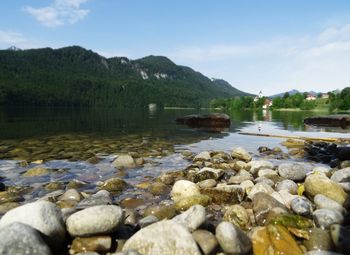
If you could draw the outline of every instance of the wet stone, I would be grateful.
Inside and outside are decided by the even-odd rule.
[[[38,176],[45,175],[50,173],[50,170],[46,168],[38,167],[34,168],[33,168],[26,171],[23,175],[23,176],[28,177],[33,177]]]
[[[168,193],[169,189],[170,188],[166,185],[160,182],[156,182],[152,184],[151,184],[148,189],[149,189],[150,193],[157,196],[158,195],[162,195]]]
[[[219,224],[216,229],[216,237],[221,247],[224,251],[225,253],[230,254],[248,254],[251,249],[252,249],[252,245],[251,241],[247,235],[241,230],[237,227],[230,223],[224,221]]]
[[[329,231],[319,228],[312,228],[309,232],[309,238],[308,240],[304,240],[303,244],[304,244],[308,251],[313,250],[323,250],[328,251],[333,249],[333,245]]]
[[[198,194],[200,195],[195,195],[182,198],[175,201],[175,208],[178,210],[186,210],[190,208],[191,206],[196,205],[201,205],[205,207],[209,205],[212,201],[212,199],[210,196],[202,194]]]
[[[14,222],[0,229],[0,254],[29,254],[44,255],[48,255],[52,254],[50,249],[48,245],[44,241],[38,231],[26,224],[21,223],[17,222]]]
[[[112,200],[111,195],[108,191],[104,190],[101,190],[94,194],[84,199],[78,203],[77,208],[80,209],[88,208],[88,207],[100,205],[107,205],[112,204]]]
[[[298,190],[298,186],[294,181],[290,180],[282,180],[284,181],[279,182],[276,187],[276,191],[284,190],[288,190],[289,193],[294,195],[297,194]]]
[[[301,164],[295,163],[283,163],[278,166],[278,171],[279,175],[287,179],[289,179],[295,181],[301,181],[305,179],[306,175],[306,171],[305,167]]]
[[[180,224],[184,226],[191,232],[195,230],[205,222],[206,218],[206,212],[204,207],[200,205],[194,205],[184,212],[183,212],[172,219],[172,221],[178,224]]]
[[[245,208],[238,204],[234,205],[233,205],[226,208],[225,211],[223,218],[223,220],[224,220],[233,224],[237,226],[242,229],[248,229],[248,228],[250,224],[250,218]]]
[[[348,168],[341,169],[334,172],[330,179],[335,182],[350,182],[350,167],[346,167]]]
[[[108,252],[111,248],[112,242],[112,240],[110,236],[95,236],[93,237],[76,237],[73,241],[71,247],[69,251],[70,254],[75,254],[81,252],[87,252],[92,251],[100,253],[104,253]]]
[[[222,185],[218,185],[214,188],[201,189],[201,193],[206,195],[210,197],[214,203],[219,203],[217,204],[225,203],[232,204],[239,203],[243,200],[245,193],[245,192],[241,186],[237,185],[232,185],[220,184]]]
[[[314,197],[314,202],[317,208],[320,209],[328,209],[335,210],[343,214],[345,212],[345,208],[344,208],[337,202],[321,194],[319,194]]]
[[[98,234],[106,234],[111,233],[116,230],[123,221],[124,221],[123,212],[121,208],[117,206],[109,205],[102,205],[98,206],[94,206],[75,213],[68,217],[66,222],[67,230],[71,236],[86,236]]]
[[[132,156],[128,155],[120,155],[113,161],[112,165],[117,168],[120,169],[128,168],[132,168],[136,167],[136,165],[135,161]]]
[[[195,183],[185,180],[178,180],[174,185],[171,192],[171,196],[174,201],[179,200],[183,198],[196,195],[200,195],[200,191],[199,187]]]
[[[211,188],[215,187],[217,183],[216,180],[212,179],[207,179],[205,180],[204,180],[200,182],[197,183],[197,185],[201,188]]]
[[[143,218],[139,221],[139,224],[141,228],[144,228],[159,221],[159,219],[154,215],[149,215]]]
[[[236,148],[232,151],[231,156],[234,158],[247,162],[251,161],[252,157],[251,156],[244,148],[240,147],[239,147],[237,148]]]
[[[291,209],[297,214],[303,216],[309,216],[311,215],[313,211],[313,207],[312,204],[307,198],[303,197],[296,197],[298,198],[294,198],[291,202]]]
[[[145,216],[153,215],[157,217],[160,220],[173,218],[176,214],[175,206],[173,205],[154,205],[156,206],[151,206],[146,209],[144,213]]]
[[[192,234],[192,236],[199,246],[204,255],[208,255],[212,253],[217,247],[218,246],[218,242],[215,236],[210,231],[200,229],[195,231]]]
[[[315,222],[317,226],[318,226],[325,229],[329,229],[329,227],[333,224],[340,224],[342,223],[344,218],[343,218],[342,214],[337,211],[332,210],[328,209],[319,209],[315,211],[314,210],[313,217]]]
[[[127,184],[124,180],[115,177],[107,180],[99,187],[102,190],[106,190],[113,193],[121,192],[122,190],[126,188]]]

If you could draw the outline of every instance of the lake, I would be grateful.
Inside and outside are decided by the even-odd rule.
[[[301,112],[238,111],[228,113],[231,118],[231,125],[226,131],[214,133],[195,129],[182,125],[177,125],[174,120],[178,117],[190,114],[208,112],[203,110],[157,110],[151,111],[147,109],[137,110],[132,109],[92,108],[38,108],[13,108],[0,110],[0,175],[6,185],[33,186],[33,191],[27,194],[26,200],[30,200],[47,192],[42,187],[51,182],[58,182],[67,183],[74,180],[90,183],[90,188],[95,190],[97,182],[117,175],[129,180],[130,183],[137,183],[149,178],[154,177],[165,171],[185,168],[189,163],[184,159],[183,154],[189,151],[195,153],[206,150],[217,150],[230,151],[235,147],[242,146],[254,154],[259,146],[278,147],[283,139],[277,138],[249,136],[238,134],[242,132],[304,136],[341,137],[349,137],[350,129],[308,127],[303,124],[303,118],[317,114],[313,112]],[[136,158],[141,158],[146,161],[139,166],[129,171],[118,171],[111,164],[116,155],[121,153],[129,153]],[[28,178],[21,178],[24,171],[37,166],[55,169],[54,174]]]

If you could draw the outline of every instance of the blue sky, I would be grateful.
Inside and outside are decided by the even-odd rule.
[[[97,52],[107,57],[116,56],[126,56],[133,59],[149,55],[165,55],[178,64],[189,66],[210,77],[223,78],[239,89],[256,94],[261,90],[268,95],[292,89],[321,91],[325,92],[350,85],[350,0],[216,0],[32,0],[12,0],[0,2],[0,48],[6,48],[12,45],[22,48],[52,47],[56,48],[72,45],[79,45]]]

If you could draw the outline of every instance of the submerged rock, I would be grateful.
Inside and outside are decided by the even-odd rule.
[[[23,175],[23,176],[28,177],[33,177],[38,176],[45,175],[50,173],[50,170],[46,168],[38,167],[34,168],[33,168],[26,171]]]
[[[92,251],[100,253],[104,253],[108,252],[111,248],[112,242],[112,240],[110,236],[96,236],[92,237],[78,237],[73,240],[70,250],[70,254],[73,254],[81,252],[90,252]]]
[[[136,164],[134,158],[129,155],[120,155],[113,161],[112,165],[117,168],[120,169],[128,168],[132,168],[136,167]]]

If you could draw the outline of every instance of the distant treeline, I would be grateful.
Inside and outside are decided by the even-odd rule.
[[[211,99],[239,96],[248,94],[236,89],[223,80],[212,80],[188,67],[177,65],[167,58],[159,56],[150,56],[136,60],[130,60],[123,57],[105,58],[91,51],[77,46],[58,49],[49,48],[28,50],[0,50],[0,105],[47,105],[70,106],[92,106],[99,105],[103,106],[138,107],[144,107],[151,103],[155,103],[162,106],[207,107]]]
[[[292,109],[311,110],[317,108],[327,109],[331,111],[338,110],[350,110],[350,87],[346,87],[339,93],[329,92],[327,93],[328,97],[323,97],[322,93],[318,94],[316,100],[307,100],[308,96],[308,93],[298,93],[291,95],[289,93],[285,93],[283,97],[275,97],[272,99],[272,104],[270,104],[271,100],[266,97],[256,98],[249,96],[239,97],[237,96],[232,98],[226,99],[216,99],[212,100],[210,104],[212,108],[222,108],[228,110],[253,109],[262,109],[265,104],[270,109]]]

